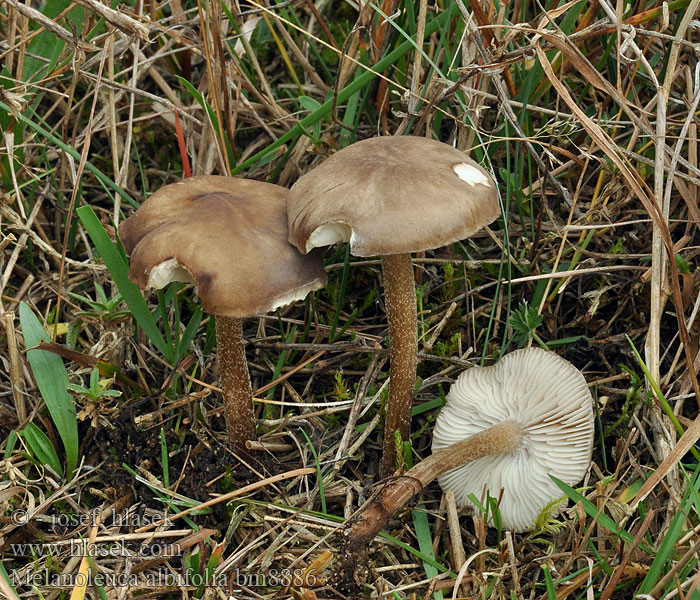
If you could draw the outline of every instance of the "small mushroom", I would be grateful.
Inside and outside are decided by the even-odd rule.
[[[286,189],[276,185],[245,179],[217,176],[196,176],[161,188],[148,198],[119,228],[119,236],[130,258],[129,278],[141,288],[161,288],[173,281],[195,282],[205,312],[215,315],[225,418],[230,442],[237,451],[245,451],[245,441],[256,440],[251,384],[245,356],[241,319],[270,311],[300,299],[325,284],[326,277],[319,255],[303,256],[287,241]]]
[[[400,507],[437,477],[444,491],[453,490],[459,505],[469,504],[468,494],[472,493],[479,499],[485,487],[493,497],[501,496],[500,511],[503,527],[521,531],[531,528],[542,509],[561,492],[548,475],[553,475],[570,485],[575,485],[584,475],[590,464],[594,431],[592,398],[582,373],[566,360],[551,352],[536,348],[513,351],[494,366],[472,368],[462,373],[450,390],[446,404],[438,416],[433,435],[432,454],[401,476],[390,481],[348,521],[343,530],[343,560],[345,570],[353,571],[366,546]]]
[[[415,285],[410,253],[437,248],[470,236],[499,216],[499,206],[495,184],[487,172],[462,152],[442,142],[411,136],[370,138],[347,146],[301,177],[292,187],[288,198],[289,240],[302,252],[338,242],[350,242],[350,253],[358,257],[381,255],[390,343],[390,397],[387,409],[382,464],[384,475],[393,472],[396,463],[395,432],[399,432],[402,440],[407,440],[410,432],[410,418],[416,374],[417,348],[417,322]]]
[[[469,369],[461,374],[450,389],[446,403],[439,415],[433,433],[432,452],[443,451],[452,444],[504,422],[510,422],[518,427],[517,442],[508,450],[470,462],[440,475],[437,479],[444,491],[453,490],[458,506],[471,505],[470,494],[480,499],[485,489],[494,497],[502,496],[499,508],[504,528],[521,531],[530,529],[541,511],[552,499],[561,495],[561,491],[548,475],[552,475],[572,486],[582,479],[590,464],[594,431],[592,398],[582,373],[568,361],[551,352],[536,348],[513,351],[491,367]]]

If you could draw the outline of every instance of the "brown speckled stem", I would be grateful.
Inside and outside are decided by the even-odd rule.
[[[386,524],[394,513],[407,503],[407,501],[440,475],[451,469],[480,458],[494,454],[511,452],[519,447],[523,438],[523,429],[517,422],[510,420],[493,426],[466,439],[455,443],[432,454],[404,474],[385,485],[377,495],[369,500],[346,524],[343,530],[344,544],[343,560],[347,557],[363,552],[366,546]],[[357,562],[356,557],[351,559],[353,563]]]
[[[389,399],[386,412],[382,459],[380,472],[382,477],[390,476],[396,468],[396,453],[395,430],[400,433],[402,441],[408,440],[410,432],[411,412],[413,401],[413,393],[416,377],[417,353],[417,315],[415,286],[413,270],[410,253],[382,256],[382,266],[384,282],[386,308],[389,328],[390,350],[390,380]]]
[[[216,325],[220,375],[223,397],[225,418],[230,444],[236,452],[248,453],[245,443],[249,441],[257,440],[255,429],[255,419],[252,402],[252,388],[245,355],[241,320],[237,318],[221,316],[216,316]]]

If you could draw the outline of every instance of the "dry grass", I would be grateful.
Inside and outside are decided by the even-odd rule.
[[[530,343],[543,343],[583,370],[596,400],[597,430],[592,468],[562,516],[547,518],[529,535],[488,528],[487,515],[460,511],[432,484],[370,545],[363,596],[397,598],[700,598],[698,460],[690,453],[700,436],[697,381],[700,290],[697,132],[700,96],[698,0],[630,3],[442,2],[385,0],[380,4],[302,0],[264,4],[231,0],[137,0],[108,6],[99,0],[3,1],[0,5],[0,121],[4,135],[0,148],[0,433],[0,566],[0,594],[13,598],[343,598],[332,577],[337,526],[376,490],[387,372],[386,330],[378,261],[350,258],[343,247],[328,251],[329,285],[304,303],[246,322],[247,347],[263,441],[248,464],[226,448],[211,323],[188,285],[148,297],[156,329],[144,328],[146,316],[118,298],[116,264],[97,239],[101,225],[113,241],[115,228],[146,195],[184,175],[180,139],[194,174],[234,174],[287,186],[340,146],[378,134],[428,135],[462,148],[493,172],[500,185],[504,218],[468,241],[415,257],[421,336],[411,460],[429,454],[430,429],[449,384],[464,367],[493,362],[505,352]],[[45,352],[26,354],[43,335]],[[77,390],[67,394],[63,372]]]

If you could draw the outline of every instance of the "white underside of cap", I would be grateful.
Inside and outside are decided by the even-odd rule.
[[[453,170],[460,179],[471,186],[478,185],[476,184],[490,186],[490,182],[488,178],[483,172],[472,165],[465,163],[459,163],[452,166]]]
[[[584,377],[572,364],[553,353],[536,348],[515,350],[504,356],[499,363],[489,367],[476,367],[463,372],[451,387],[447,397],[447,403],[438,416],[433,433],[433,452],[504,421],[513,420],[522,426],[525,435],[520,448],[514,451],[487,456],[451,470],[438,477],[441,488],[454,491],[458,506],[473,505],[471,493],[479,499],[486,488],[493,498],[502,498],[499,507],[503,528],[525,531],[532,528],[541,512],[553,499],[561,496],[561,491],[549,476],[554,475],[572,487],[582,479],[590,464],[594,430],[593,400]]]
[[[268,308],[266,312],[271,312],[279,308],[303,299],[311,292],[320,288],[324,285],[318,278],[312,282],[289,293],[279,297],[274,300],[272,305]]]
[[[347,223],[340,221],[327,223],[315,229],[311,234],[306,243],[306,253],[314,248],[319,247],[332,245],[336,243],[350,241],[353,234],[352,228]]]
[[[189,272],[174,258],[165,261],[153,267],[150,272],[147,286],[156,289],[160,289],[172,282],[180,282],[193,283],[194,281]]]

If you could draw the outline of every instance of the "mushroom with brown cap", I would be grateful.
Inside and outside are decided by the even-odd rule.
[[[446,403],[438,417],[433,435],[433,454],[387,485],[349,520],[344,529],[344,563],[352,572],[358,557],[395,511],[437,477],[444,490],[453,490],[459,505],[469,504],[469,493],[480,498],[485,487],[492,496],[501,498],[499,506],[503,527],[516,530],[529,530],[543,508],[561,493],[549,476],[553,475],[570,485],[575,485],[585,474],[590,464],[594,431],[592,398],[582,373],[566,360],[551,352],[536,348],[513,351],[495,365],[469,369],[460,375],[448,394]]]
[[[390,343],[390,396],[387,409],[382,463],[384,475],[393,471],[396,460],[395,431],[399,432],[402,440],[408,439],[417,361],[417,320],[415,286],[410,253],[433,249],[469,237],[499,216],[499,206],[495,184],[487,172],[462,152],[444,143],[415,136],[391,136],[368,139],[347,146],[301,177],[292,187],[288,198],[289,240],[303,253],[317,247],[345,241],[350,243],[350,252],[357,257],[381,255]]]
[[[196,176],[161,188],[148,198],[119,228],[119,236],[130,258],[129,278],[141,288],[161,288],[173,281],[195,282],[205,312],[215,315],[225,418],[230,442],[236,450],[245,451],[245,441],[256,440],[251,384],[245,357],[241,319],[270,311],[300,299],[325,284],[326,277],[319,255],[303,256],[287,241],[286,189],[276,185],[245,179],[217,176]]]

